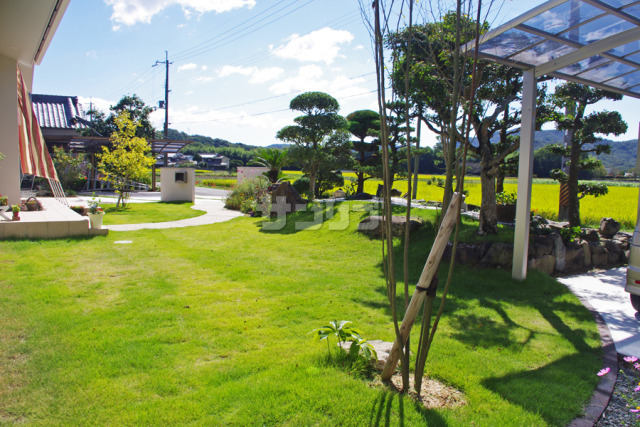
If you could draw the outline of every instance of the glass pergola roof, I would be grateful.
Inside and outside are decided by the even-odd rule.
[[[480,38],[479,57],[525,69],[535,68],[535,76],[547,75],[621,93],[630,96],[640,98],[640,0],[550,0],[500,27],[487,33]],[[475,49],[475,40],[463,47],[467,54],[472,55]]]

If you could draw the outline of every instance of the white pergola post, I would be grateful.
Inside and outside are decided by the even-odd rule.
[[[526,279],[528,258],[528,249],[530,217],[534,144],[537,88],[534,68],[523,71],[523,87],[519,158],[517,200],[512,275],[514,279],[521,281]]]

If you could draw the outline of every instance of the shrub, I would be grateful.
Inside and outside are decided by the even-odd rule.
[[[292,185],[298,192],[298,193],[302,195],[308,193],[310,186],[310,181],[308,177],[309,176],[303,176],[293,181]]]
[[[238,210],[245,213],[256,212],[259,210],[263,210],[269,199],[268,188],[270,183],[263,177],[257,177],[255,179],[244,181],[236,186],[230,195],[225,199],[225,207],[229,209]]]
[[[230,188],[228,189],[234,188],[237,182],[236,180],[228,179],[205,179],[200,182],[200,184],[208,187],[225,188]]]

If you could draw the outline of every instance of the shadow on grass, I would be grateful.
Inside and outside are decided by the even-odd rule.
[[[489,349],[497,351],[507,348],[512,352],[524,352],[534,340],[548,333],[535,327],[536,322],[515,317],[510,308],[529,307],[532,316],[538,316],[552,326],[555,333],[575,348],[575,354],[554,359],[543,353],[522,370],[505,376],[486,379],[481,382],[483,386],[533,414],[539,413],[551,425],[565,424],[579,414],[582,405],[589,397],[597,382],[593,366],[600,357],[600,350],[589,344],[596,338],[581,327],[594,319],[588,311],[564,298],[570,291],[545,274],[531,270],[526,281],[518,282],[512,279],[509,271],[456,265],[449,296],[445,305],[443,319],[449,326],[449,336],[467,347]],[[409,288],[412,295],[434,240],[434,230],[422,230],[412,235],[409,259]],[[403,242],[399,240],[394,250],[398,294],[396,308],[401,322],[404,311],[404,303],[401,293],[403,286]],[[382,309],[391,318],[386,288],[380,285],[376,290],[380,296],[377,300],[355,297],[357,302],[371,308]],[[448,273],[449,263],[442,263],[439,271],[440,285],[435,305],[439,305],[442,291]],[[418,316],[414,327],[419,328],[422,316]],[[380,262],[380,275],[384,277],[384,269]]]
[[[261,221],[256,222],[256,226],[264,233],[271,234],[281,234],[283,235],[294,234],[305,230],[326,229],[334,231],[344,231],[352,227],[355,221],[359,221],[373,211],[365,205],[355,205],[351,203],[335,202],[329,202],[327,203],[311,203],[305,209],[275,218],[265,218]]]
[[[559,411],[557,407],[565,402],[580,400],[575,395],[580,394],[580,390],[574,390],[567,387],[549,387],[553,384],[576,384],[576,374],[580,383],[584,384],[583,399],[587,399],[590,395],[589,388],[597,382],[594,378],[599,378],[588,369],[577,370],[575,366],[581,366],[585,357],[581,354],[574,354],[560,359],[539,368],[499,377],[491,378],[482,381],[483,386],[499,394],[505,399],[520,406],[530,412],[539,414],[551,425],[565,425],[579,414],[567,407],[565,411]]]
[[[405,410],[404,406],[406,399],[401,395],[389,390],[381,390],[378,398],[371,407],[369,418],[369,426],[388,426],[393,425],[404,426]],[[436,411],[427,409],[418,402],[413,402],[415,409],[422,417],[427,426],[446,426],[447,424],[443,418]],[[397,414],[393,412],[394,406],[394,400],[397,401]]]

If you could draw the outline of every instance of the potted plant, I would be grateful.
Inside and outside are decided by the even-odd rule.
[[[8,206],[8,198],[9,197],[0,195],[0,206]]]
[[[496,199],[497,205],[496,204],[497,221],[502,222],[511,223],[515,221],[516,211],[516,204],[517,198],[516,193],[501,192],[496,195]]]
[[[98,229],[102,229],[102,223],[104,214],[104,210],[99,206],[99,201],[96,201],[94,197],[89,203],[88,214],[91,226],[91,228]]]
[[[19,221],[20,219],[19,214],[20,210],[20,206],[18,205],[13,205],[12,208],[12,213],[13,215],[12,220],[15,221]]]
[[[26,202],[25,205],[28,211],[38,211],[39,209],[39,204],[38,200],[34,197],[30,197]]]

